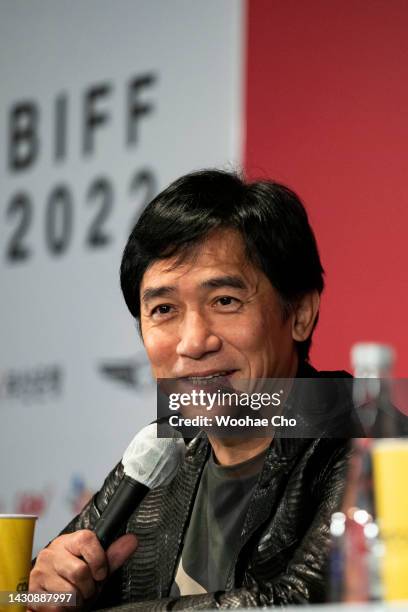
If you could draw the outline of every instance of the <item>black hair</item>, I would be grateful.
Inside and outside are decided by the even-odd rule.
[[[286,186],[269,180],[247,182],[235,173],[211,169],[187,174],[176,180],[154,198],[143,211],[131,233],[124,251],[121,266],[121,287],[127,305],[132,315],[140,321],[140,285],[146,269],[155,261],[176,255],[182,257],[207,236],[211,230],[222,228],[237,229],[245,242],[247,258],[263,271],[279,294],[283,308],[283,316],[287,317],[291,309],[302,296],[314,290],[321,293],[324,287],[323,272],[315,238],[304,207],[298,196]],[[296,343],[300,360],[308,358],[312,335],[306,341]]]

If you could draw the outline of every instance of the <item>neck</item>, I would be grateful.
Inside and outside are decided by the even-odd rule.
[[[208,435],[209,440],[218,463],[222,465],[234,465],[249,460],[268,448],[274,436],[258,438],[239,438],[233,437],[225,438],[221,438],[210,435]],[[296,377],[299,364],[297,353],[294,350],[292,359],[290,363],[285,369],[285,374],[281,374],[280,377],[292,378]]]
[[[219,438],[209,435],[209,440],[216,458],[219,464],[228,466],[244,462],[254,457],[259,454],[269,446],[272,440],[273,436],[261,438]]]

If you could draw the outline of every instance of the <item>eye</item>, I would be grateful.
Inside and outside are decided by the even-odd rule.
[[[229,296],[224,296],[218,299],[218,300],[221,305],[226,306],[230,305],[233,301],[235,299]]]
[[[240,308],[242,304],[241,300],[231,296],[221,296],[216,299],[214,303],[218,310],[225,312],[235,312]]]
[[[158,318],[162,318],[172,313],[174,307],[168,304],[160,304],[153,308],[150,313],[150,316],[157,319]]]

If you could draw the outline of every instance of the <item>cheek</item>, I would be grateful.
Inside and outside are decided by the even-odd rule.
[[[175,347],[174,340],[166,334],[164,334],[159,330],[155,329],[151,329],[143,332],[143,339],[146,352],[151,365],[154,371],[161,370],[172,363],[175,353]]]
[[[255,351],[259,351],[265,343],[265,335],[266,327],[261,316],[257,317],[252,316],[245,319],[240,319],[236,324],[227,326],[220,335],[231,345],[243,353],[251,353]]]
[[[246,320],[242,320],[239,326],[232,330],[227,331],[230,342],[233,344],[249,357],[264,361],[266,354],[268,359],[275,360],[278,354],[285,349],[288,336],[286,325],[282,320],[280,312],[275,312],[269,305],[265,305],[250,316]]]

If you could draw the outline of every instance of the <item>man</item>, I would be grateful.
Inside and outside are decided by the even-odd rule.
[[[124,473],[120,463],[109,475],[100,491],[64,531],[39,556],[30,577],[30,590],[76,591],[81,601],[96,609],[119,606],[127,610],[232,608],[323,601],[330,515],[340,506],[348,448],[343,439],[288,439],[276,437],[220,438],[211,434],[199,436],[189,444],[185,460],[171,484],[150,492],[123,529],[124,534],[104,553],[91,529],[108,502]],[[312,334],[317,321],[324,276],[315,240],[302,204],[294,193],[282,185],[266,181],[247,184],[234,174],[210,170],[187,175],[174,182],[148,205],[132,232],[124,252],[121,269],[121,285],[128,308],[139,323],[141,335],[155,377],[192,381],[226,379],[233,385],[235,380],[321,376],[307,362]]]

